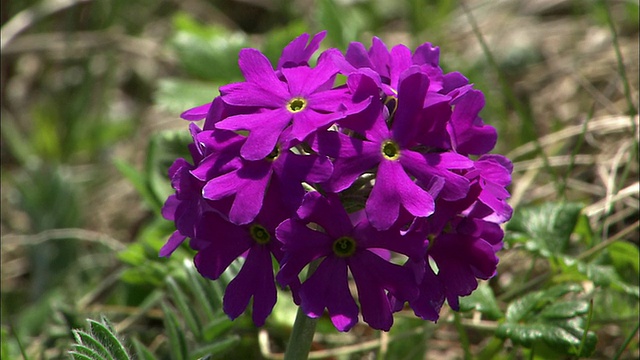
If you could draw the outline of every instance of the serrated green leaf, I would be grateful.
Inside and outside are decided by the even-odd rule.
[[[621,278],[616,269],[609,265],[603,265],[592,263],[586,263],[570,258],[564,258],[559,263],[559,267],[560,273],[554,277],[554,281],[583,281],[587,280],[592,281],[594,285],[605,288],[609,288],[621,292],[640,298],[640,287],[627,283]]]
[[[102,342],[100,338],[94,338],[94,335],[85,332],[80,330],[74,330],[74,337],[76,338],[76,342],[85,346],[89,347],[95,351],[99,354],[105,359],[110,360],[112,358],[106,346]]]
[[[504,339],[509,338],[515,343],[530,348],[535,346],[537,342],[543,342],[552,349],[560,353],[582,356],[590,356],[595,349],[597,339],[594,333],[588,332],[581,354],[576,354],[579,348],[581,343],[584,330],[572,322],[568,321],[562,322],[536,323],[529,324],[509,323],[501,323],[496,330],[496,336]]]
[[[201,79],[227,83],[241,79],[241,73],[238,66],[238,54],[241,49],[249,46],[246,35],[241,32],[233,32],[223,27],[212,25],[201,25],[188,15],[181,13],[174,18],[174,25],[176,32],[171,43],[184,69],[191,75]]]
[[[70,355],[72,359],[77,360],[96,360],[84,354],[76,352],[77,351],[69,351],[69,355]]]
[[[565,295],[571,292],[579,292],[583,289],[579,285],[571,283],[564,283],[545,290],[529,293],[511,303],[507,309],[506,314],[506,320],[509,322],[516,322],[521,321],[534,314],[535,311],[543,308],[549,304],[556,301]]]
[[[94,338],[101,342],[108,351],[111,359],[116,360],[129,360],[130,358],[125,347],[122,343],[112,331],[107,323],[103,323],[92,320],[88,320],[91,333]]]
[[[595,350],[596,337],[594,333],[585,331],[583,315],[589,312],[589,303],[583,300],[565,299],[565,295],[572,293],[579,293],[583,289],[577,284],[568,283],[558,285],[547,289],[526,294],[512,303],[508,308],[506,314],[506,321],[499,325],[495,335],[503,339],[510,339],[515,343],[531,348],[542,344],[560,353],[587,356]],[[577,354],[580,348],[582,353]]]
[[[474,309],[491,319],[497,319],[502,318],[503,314],[498,305],[493,290],[489,287],[487,283],[483,282],[478,287],[471,295],[460,298],[460,307],[461,311],[468,311]]]
[[[178,115],[187,110],[194,107],[211,102],[219,94],[218,90],[218,86],[210,82],[205,82],[193,80],[187,80],[175,78],[165,78],[158,81],[158,88],[154,98],[156,105],[167,112],[172,113],[176,115],[176,121],[178,121]]]
[[[89,347],[84,345],[76,345],[78,344],[74,345],[73,344],[74,352],[85,355],[94,360],[106,360],[106,358],[92,348]]]
[[[185,337],[179,324],[175,312],[171,310],[169,306],[165,303],[162,303],[162,308],[164,316],[164,325],[169,341],[170,351],[174,360],[186,360],[188,356],[186,341]]]
[[[526,248],[530,251],[547,258],[563,254],[567,247],[571,235],[578,221],[583,205],[575,203],[546,203],[540,206],[521,208],[515,213],[513,217],[507,225],[507,229],[511,232],[507,238],[512,242],[524,242]]]
[[[234,347],[240,343],[240,337],[236,335],[224,339],[204,346],[196,349],[191,353],[190,358],[195,360],[209,355],[219,355],[230,350]]]

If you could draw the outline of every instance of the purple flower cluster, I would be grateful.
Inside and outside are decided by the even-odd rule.
[[[196,253],[195,266],[203,276],[216,280],[235,259],[245,258],[242,268],[226,289],[222,308],[232,319],[244,312],[253,297],[252,314],[255,325],[262,326],[277,300],[276,284],[290,288],[295,301],[309,317],[320,317],[326,309],[336,329],[346,332],[357,323],[359,314],[372,328],[390,330],[394,313],[409,305],[418,317],[435,321],[445,300],[457,311],[460,297],[468,295],[477,287],[477,279],[490,279],[495,273],[504,234],[499,225],[511,217],[511,209],[506,202],[512,167],[510,161],[501,155],[488,155],[496,143],[496,131],[479,117],[485,98],[459,72],[444,73],[439,65],[439,49],[426,42],[413,52],[402,44],[389,49],[376,37],[368,50],[360,43],[352,43],[345,54],[334,48],[321,53],[314,68],[308,64],[326,33],[301,35],[285,47],[275,70],[265,55],[254,49],[241,50],[238,64],[246,80],[220,87],[220,95],[211,102],[181,114],[187,120],[205,120],[202,130],[192,122],[191,162],[178,158],[169,171],[175,194],[168,198],[162,212],[178,228],[161,250],[159,256],[168,257],[187,237]],[[355,285],[357,297],[350,291],[350,278]],[[306,278],[304,268],[313,269]],[[280,268],[274,270],[274,258]]]

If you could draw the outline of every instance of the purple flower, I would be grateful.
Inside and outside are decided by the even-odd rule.
[[[289,43],[283,50],[277,66],[278,69],[301,66],[308,66],[308,62],[314,53],[318,50],[320,43],[326,35],[326,31],[322,31],[317,34],[309,41],[309,34],[304,33]]]
[[[208,181],[202,190],[203,197],[210,200],[219,200],[234,195],[234,201],[229,213],[229,219],[236,224],[247,224],[254,220],[262,207],[264,194],[269,186],[277,186],[288,191],[283,193],[283,202],[293,211],[298,207],[304,194],[302,182],[316,183],[325,181],[330,177],[332,170],[332,165],[326,157],[314,154],[304,155],[296,154],[289,150],[291,143],[279,143],[266,158],[255,161],[251,161],[235,157],[239,161],[239,165],[236,169],[212,178],[207,177],[208,167],[212,163],[219,163],[218,158],[228,152],[233,153],[246,143],[246,138],[239,135],[234,135],[238,141],[231,142],[227,149],[218,152],[217,156],[211,155],[212,160],[205,159],[202,163],[205,167],[194,170],[194,174],[202,174],[201,179]]]
[[[477,201],[471,208],[466,211],[471,216],[479,218],[496,223],[504,223],[510,219],[513,210],[506,200],[511,196],[505,188],[511,183],[511,173],[513,169],[513,165],[506,157],[499,155],[484,155],[474,162],[474,170],[464,175],[472,181],[472,187],[479,187],[479,193],[477,197]]]
[[[190,124],[191,133],[194,141],[189,147],[195,165],[191,165],[188,161],[182,158],[176,159],[169,169],[169,177],[176,193],[168,197],[161,211],[164,218],[174,221],[177,229],[160,251],[160,256],[165,257],[170,256],[187,237],[194,237],[199,223],[206,212],[225,212],[229,205],[226,201],[218,202],[210,201],[202,197],[202,188],[206,183],[192,173],[208,154],[207,149],[195,144],[201,143],[197,139],[206,133],[201,131],[195,124]],[[210,171],[216,171],[220,172],[232,167],[234,163],[230,161],[224,161],[218,166],[209,166]]]
[[[203,130],[190,123],[193,142],[188,146],[193,160],[177,159],[168,172],[175,192],[167,199],[161,214],[175,223],[176,229],[159,253],[168,257],[186,238],[197,253],[194,262],[201,275],[216,280],[237,258],[245,259],[240,271],[228,285],[223,300],[224,311],[234,320],[252,303],[253,321],[263,326],[277,299],[275,281],[290,288],[295,301],[309,317],[319,318],[326,311],[339,331],[347,331],[357,324],[359,313],[372,328],[389,330],[393,323],[393,314],[408,303],[418,317],[436,322],[445,300],[455,310],[459,310],[459,297],[469,295],[478,285],[478,281],[494,277],[504,234],[499,225],[511,217],[512,210],[507,202],[513,164],[501,155],[488,155],[498,140],[496,131],[478,116],[485,103],[484,96],[460,72],[444,73],[439,64],[439,49],[426,42],[413,51],[401,44],[390,49],[376,37],[368,51],[361,43],[351,43],[345,55],[335,48],[322,52],[314,68],[308,65],[327,33],[302,34],[284,48],[275,70],[265,56],[256,49],[243,49],[238,62],[246,81],[220,86],[220,95],[211,102],[185,111],[181,116],[188,121],[204,120]],[[274,281],[273,258],[281,265]],[[347,77],[343,85],[335,85],[338,74]],[[308,276],[301,284],[300,273],[308,267]],[[351,293],[350,283],[356,284],[357,301]]]
[[[468,295],[477,288],[479,278],[486,280],[494,276],[498,262],[497,251],[501,248],[503,235],[500,227],[496,224],[476,219],[464,218],[460,220],[452,219],[453,224],[449,224],[450,229],[446,230],[434,237],[430,237],[428,249],[425,258],[426,268],[422,269],[420,264],[413,263],[409,266],[418,267],[414,271],[424,271],[425,274],[420,285],[420,296],[409,302],[416,315],[424,319],[435,321],[439,310],[445,298],[451,308],[457,311],[459,307],[459,297]]]
[[[412,234],[402,235],[397,227],[384,231],[379,231],[372,227],[365,217],[361,217],[354,225],[336,196],[325,198],[316,192],[311,192],[306,195],[298,212],[299,219],[287,219],[276,230],[276,237],[282,242],[284,255],[280,271],[277,276],[278,282],[284,285],[295,283],[304,267],[317,259],[322,259],[316,270],[299,288],[302,309],[308,316],[316,318],[322,315],[326,307],[334,325],[341,331],[348,331],[358,322],[358,307],[349,290],[348,279],[348,270],[352,273],[358,293],[361,311],[365,322],[376,329],[389,330],[393,322],[391,305],[388,294],[402,301],[415,298],[418,294],[416,287],[416,280],[410,270],[390,262],[379,255],[379,249],[384,249],[418,259],[422,256],[423,250],[421,238]],[[313,230],[309,227],[314,227],[323,231]]]
[[[318,134],[313,145],[315,151],[335,157],[333,174],[325,186],[328,191],[339,192],[349,187],[363,174],[377,167],[376,179],[366,204],[366,211],[370,221],[378,229],[385,230],[392,226],[397,219],[401,206],[414,216],[423,217],[431,215],[434,210],[434,197],[438,195],[449,200],[459,199],[466,195],[469,185],[468,179],[449,170],[470,168],[472,163],[469,159],[456,153],[426,152],[415,151],[414,148],[423,145],[415,141],[415,128],[419,126],[424,114],[429,111],[422,108],[429,84],[429,79],[416,66],[406,71],[400,81],[397,109],[393,115],[391,129],[387,126],[387,114],[384,107],[378,112],[378,117],[364,140],[342,134],[338,132],[327,132]],[[424,186],[418,186],[411,176],[419,180]],[[442,119],[431,119],[432,123]]]
[[[263,208],[254,221],[245,225],[237,225],[232,223],[219,214],[210,212],[204,215],[200,230],[197,237],[193,238],[190,244],[197,252],[194,261],[197,270],[204,276],[213,280],[218,279],[233,261],[240,257],[245,257],[244,264],[238,274],[227,286],[223,300],[223,310],[231,319],[235,319],[244,312],[251,298],[253,298],[252,315],[254,323],[258,326],[262,326],[275,305],[277,296],[276,292],[272,262],[272,254],[279,262],[282,258],[280,244],[275,238],[275,228],[279,223],[290,215],[280,203],[281,194],[273,188],[268,191]]]
[[[336,54],[336,62],[343,73],[350,74],[360,69],[366,68],[371,69],[379,74],[385,93],[389,96],[393,96],[398,88],[402,73],[412,66],[418,66],[421,72],[428,76],[430,80],[428,90],[432,92],[440,92],[444,87],[444,77],[443,72],[439,65],[439,48],[433,46],[429,43],[425,43],[418,47],[413,54],[409,48],[401,44],[394,46],[390,51],[381,39],[374,37],[370,48],[368,52],[362,43],[352,42],[349,46],[345,55],[342,59],[340,54]]]
[[[243,49],[239,56],[239,65],[247,81],[226,85],[220,88],[222,100],[229,105],[251,107],[247,112],[225,118],[214,126],[219,129],[250,131],[248,137],[241,150],[242,157],[248,160],[258,160],[267,156],[274,148],[279,141],[304,140],[309,134],[329,125],[349,113],[361,111],[367,104],[351,104],[351,97],[346,88],[333,88],[334,79],[338,71],[328,56],[320,57],[317,67],[311,68],[304,66],[280,68],[281,79],[273,69],[268,59],[256,49]],[[279,139],[287,128],[287,138]]]
[[[483,93],[477,90],[470,90],[453,101],[454,108],[452,116],[448,126],[449,134],[452,140],[453,149],[458,153],[465,155],[471,154],[476,155],[485,154],[494,148],[497,140],[497,134],[495,128],[484,124],[482,120],[478,115],[485,103]]]

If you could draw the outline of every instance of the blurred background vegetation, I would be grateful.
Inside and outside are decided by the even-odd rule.
[[[72,329],[88,329],[87,318],[107,317],[129,351],[142,359],[217,358],[279,358],[288,337],[296,309],[284,295],[264,329],[255,329],[246,315],[231,323],[219,308],[226,278],[214,283],[200,278],[191,265],[192,253],[184,247],[170,259],[158,259],[157,252],[174,228],[158,212],[170,189],[166,176],[167,165],[184,151],[189,138],[186,123],[177,117],[183,110],[212,100],[221,84],[241,80],[236,57],[241,47],[258,47],[275,63],[283,46],[302,32],[329,31],[323,46],[344,49],[352,40],[369,44],[372,36],[380,37],[390,46],[401,43],[414,47],[426,41],[440,46],[442,68],[463,73],[486,95],[485,121],[499,129],[497,152],[508,155],[515,163],[512,204],[517,210],[508,231],[498,275],[465,301],[460,315],[444,310],[439,324],[424,323],[401,311],[391,332],[382,334],[360,325],[348,334],[339,334],[325,321],[320,323],[313,350],[335,359],[480,359],[559,358],[630,359],[638,357],[638,41],[638,0],[470,0],[466,2],[441,0],[139,0],[2,0],[1,81],[1,270],[2,359],[62,359],[78,340]],[[560,328],[574,333],[574,342],[563,333],[548,336]]]

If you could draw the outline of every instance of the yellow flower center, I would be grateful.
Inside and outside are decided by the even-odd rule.
[[[307,105],[307,100],[301,97],[295,97],[289,101],[287,105],[287,109],[292,113],[296,113],[301,111],[305,109]]]
[[[400,156],[400,150],[399,146],[393,141],[391,140],[387,140],[382,143],[381,150],[381,152],[384,158],[388,160],[397,160]]]

